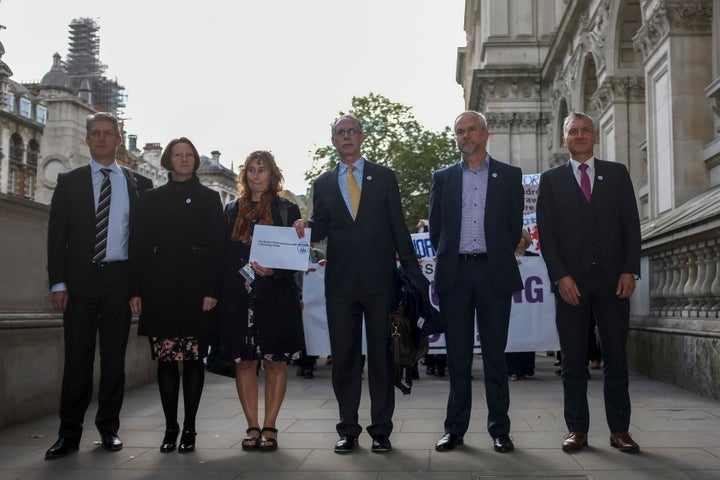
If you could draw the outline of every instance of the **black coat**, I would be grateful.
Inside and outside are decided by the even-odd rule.
[[[217,328],[217,308],[207,312],[202,312],[203,297],[219,298],[222,274],[224,224],[221,201],[218,193],[200,184],[197,176],[182,183],[170,181],[165,185],[149,191],[143,196],[136,224],[131,237],[131,283],[130,296],[139,296],[143,300],[138,333],[145,336],[176,337],[215,335]]]
[[[52,197],[48,227],[48,270],[50,286],[62,282],[66,283],[69,293],[73,295],[83,294],[90,289],[93,267],[92,261],[95,239],[95,205],[93,197],[92,174],[90,165],[84,165],[68,172],[59,174],[56,188]],[[126,179],[129,199],[130,231],[143,193],[152,188],[151,180],[122,166]]]
[[[404,222],[398,185],[394,171],[386,167],[365,160],[363,175],[362,193],[356,218],[352,218],[344,202],[338,183],[338,166],[316,178],[313,189],[312,241],[317,242],[327,238],[327,264],[325,274],[326,297],[354,297],[359,290],[370,295],[381,294],[396,294],[395,272],[398,258],[404,268],[420,270],[408,229]]]
[[[493,285],[498,292],[510,293],[523,289],[523,284],[514,253],[521,236],[523,225],[523,217],[524,193],[522,185],[522,173],[520,168],[506,164],[490,157],[484,222],[488,261]],[[462,213],[462,160],[437,171],[433,174],[429,213],[430,231],[430,240],[437,253],[436,269],[434,278],[436,291],[441,295],[452,290],[458,266]]]
[[[256,300],[254,315],[256,332],[248,332],[248,295],[240,269],[249,262],[250,245],[230,239],[239,208],[237,200],[228,204],[225,209],[226,228],[225,239],[226,243],[222,294],[220,300],[220,326],[218,334],[218,343],[223,357],[235,359],[241,357],[245,360],[255,358],[246,341],[247,336],[257,335],[256,341],[262,353],[272,355],[293,354],[304,349],[304,337],[300,303],[299,287],[295,280],[295,271],[275,269],[272,277],[256,277],[252,285]],[[272,203],[273,226],[289,226],[300,217],[298,205],[278,196]],[[282,204],[287,214],[284,223],[280,210]]]
[[[615,288],[622,273],[640,274],[640,261],[641,243],[640,224],[632,182],[626,167],[619,163],[595,159],[596,174],[590,206],[596,211],[598,237],[590,239],[599,248],[603,271],[611,288]],[[592,246],[583,242],[581,227],[585,218],[578,196],[580,189],[574,175],[570,161],[545,172],[540,177],[537,205],[537,220],[541,254],[547,266],[549,278],[555,293],[557,281],[568,275],[577,278],[581,270],[581,254]]]

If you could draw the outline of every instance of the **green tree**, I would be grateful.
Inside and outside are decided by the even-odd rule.
[[[451,128],[447,127],[440,132],[436,132],[425,129],[415,118],[410,107],[392,101],[381,95],[372,93],[363,97],[353,97],[350,110],[346,112],[340,112],[338,116],[348,113],[360,119],[366,137],[362,149],[363,155],[369,160],[391,168],[395,171],[399,186],[404,216],[409,229],[414,232],[419,219],[427,218],[432,171],[457,161],[458,156]],[[322,173],[336,165],[340,159],[332,144],[317,148],[314,153],[311,166],[304,177],[310,183]]]

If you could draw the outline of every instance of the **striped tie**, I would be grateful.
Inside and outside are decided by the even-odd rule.
[[[359,185],[353,173],[356,168],[353,164],[348,166],[347,179],[348,189],[352,208],[353,212],[354,219],[357,215],[361,193]]]
[[[101,187],[96,213],[96,231],[94,251],[93,262],[98,263],[104,261],[106,254],[109,217],[111,198],[111,184],[109,175],[112,169],[104,168],[100,170],[104,176]]]

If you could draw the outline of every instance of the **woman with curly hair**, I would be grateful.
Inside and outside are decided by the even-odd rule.
[[[299,291],[293,271],[269,268],[252,261],[250,275],[243,275],[243,270],[248,264],[254,225],[289,226],[300,217],[299,206],[278,195],[282,189],[283,177],[272,154],[266,151],[256,151],[249,154],[239,174],[239,198],[225,207],[226,231],[225,270],[220,305],[219,348],[234,359],[236,366],[235,379],[239,398],[248,424],[247,435],[242,442],[243,450],[275,450],[277,446],[276,420],[286,392],[288,362],[299,358],[304,346],[304,340]],[[264,422],[261,429],[258,416],[259,383],[258,372],[262,360],[265,373],[265,394]]]

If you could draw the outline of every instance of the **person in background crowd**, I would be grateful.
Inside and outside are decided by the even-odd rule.
[[[429,353],[424,356],[424,363],[426,367],[426,374],[429,376],[433,376],[444,377],[447,364],[447,354],[433,354]],[[420,220],[417,226],[417,233],[424,233],[429,232],[429,225],[427,220]]]
[[[524,380],[526,377],[534,375],[535,365],[535,352],[506,352],[505,357],[510,381]],[[516,256],[536,256],[538,255],[527,250],[530,246],[532,242],[529,232],[523,228],[522,231],[522,236],[515,252]],[[518,258],[518,263],[522,262]]]
[[[63,328],[65,351],[60,410],[59,438],[46,452],[45,459],[60,458],[78,450],[82,434],[84,417],[93,395],[93,374],[96,342],[99,337],[100,379],[95,427],[99,430],[102,448],[109,451],[118,451],[124,446],[118,435],[120,410],[123,402],[125,354],[130,328],[131,313],[128,303],[128,245],[131,228],[143,192],[153,187],[150,179],[117,164],[115,154],[123,140],[117,118],[106,112],[99,112],[86,117],[86,141],[90,154],[89,164],[59,175],[50,206],[48,229],[48,271],[52,305],[55,310],[63,312]]]
[[[314,376],[313,372],[315,368],[315,364],[318,358],[318,355],[308,355],[304,349],[301,358],[297,360],[298,368],[296,374],[298,377],[302,377],[306,379],[312,379]],[[324,252],[320,249],[315,247],[313,243],[311,243],[311,248],[309,254],[309,263],[324,266],[326,263]],[[300,272],[303,276],[305,275],[301,272]]]
[[[592,315],[596,321],[602,346],[604,365],[604,394],[606,418],[610,431],[610,445],[624,452],[635,453],[641,449],[628,432],[631,412],[626,345],[629,333],[630,299],[640,272],[641,236],[639,218],[633,186],[627,168],[620,163],[595,159],[594,148],[599,138],[594,119],[585,113],[574,112],[565,117],[563,143],[570,151],[570,161],[542,173],[539,184],[537,218],[540,244],[556,301],[556,321],[562,353],[562,373],[565,423],[569,431],[562,444],[563,451],[572,452],[580,450],[588,444],[589,412],[587,397],[587,341]]]

